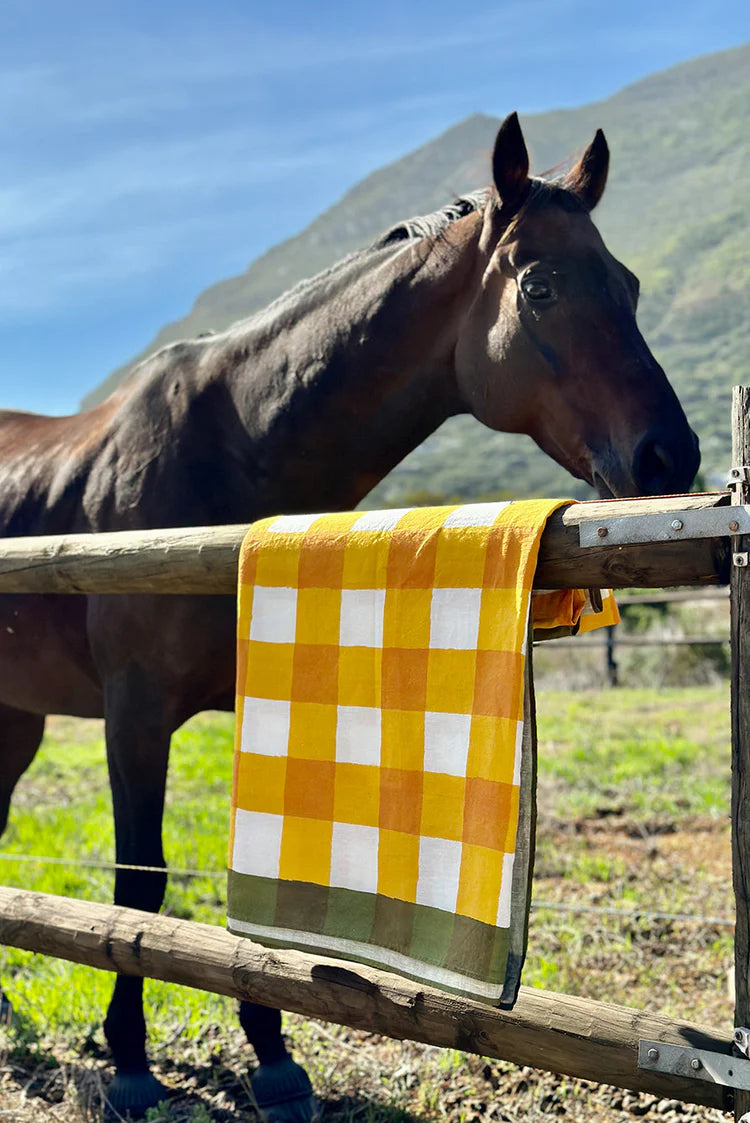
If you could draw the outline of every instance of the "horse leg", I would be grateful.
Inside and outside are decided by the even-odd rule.
[[[12,795],[18,781],[33,759],[42,739],[45,721],[44,716],[26,712],[0,703],[0,835],[4,832],[7,823]],[[7,1023],[12,1015],[11,1005],[4,992],[0,991],[0,1022]]]
[[[31,762],[39,746],[43,735],[45,720],[44,716],[23,711],[0,703],[0,835],[4,832],[7,822],[12,794],[18,781]]]
[[[307,1123],[319,1116],[319,1108],[306,1072],[288,1053],[281,1032],[281,1011],[248,1002],[240,1002],[240,1022],[249,1042],[255,1050],[259,1065],[251,1077],[251,1084],[258,1109],[266,1123]]]
[[[105,680],[104,688],[107,755],[112,790],[117,863],[165,867],[162,845],[162,822],[171,729],[161,697],[140,667],[131,666]],[[143,1010],[143,979],[118,975],[103,1027],[117,1072],[107,1094],[108,1105],[118,1114],[141,1115],[167,1097],[168,1091],[151,1073],[146,1051],[146,1028]],[[117,869],[115,877],[114,904],[155,912],[162,906],[167,874]]]

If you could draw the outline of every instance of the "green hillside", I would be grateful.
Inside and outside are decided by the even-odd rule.
[[[639,274],[643,286],[639,317],[644,334],[675,386],[701,439],[704,469],[709,479],[722,476],[729,464],[729,403],[731,386],[748,378],[745,358],[750,348],[750,57],[749,45],[689,62],[636,83],[604,101],[581,108],[527,116],[521,119],[536,172],[551,167],[589,142],[597,125],[605,129],[612,153],[609,186],[595,218],[610,248]],[[309,276],[370,239],[398,219],[437,208],[458,193],[487,183],[489,155],[498,121],[477,114],[402,159],[364,179],[305,230],[257,259],[243,275],[220,282],[200,295],[188,317],[166,326],[141,355],[167,342],[225,326],[256,311],[303,276]],[[514,493],[575,493],[576,485],[525,439],[491,433],[469,418],[453,419],[402,463],[378,489],[373,501],[391,501],[408,492],[428,490],[438,494],[474,496],[504,490]],[[129,367],[115,372],[83,402],[91,406],[117,384]]]

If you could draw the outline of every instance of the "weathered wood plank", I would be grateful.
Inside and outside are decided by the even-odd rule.
[[[375,969],[291,951],[268,950],[217,927],[121,908],[0,886],[0,943],[127,974],[156,978],[280,1008],[401,1039],[411,1039],[663,1096],[713,1106],[725,1106],[724,1090],[717,1085],[638,1070],[637,1061],[638,1040],[643,1038],[729,1052],[727,1036],[708,1028],[615,1005],[523,987],[514,1011],[506,1012],[422,986]]]
[[[246,526],[215,527],[0,539],[0,593],[117,593],[234,594],[239,550]],[[579,547],[577,526],[582,520],[630,510],[650,513],[655,509],[679,512],[699,500],[704,507],[725,500],[722,495],[573,505],[551,517],[542,539],[535,584],[544,588],[597,587],[623,588],[637,586],[660,588],[671,585],[699,586],[727,583],[729,548],[725,539],[692,540],[645,545]]]
[[[750,570],[746,567],[733,567],[730,580],[732,656],[731,689],[732,763],[732,796],[731,800],[733,881],[736,912],[735,947],[735,1026],[747,1027],[750,1021],[750,711]],[[734,387],[732,404],[732,466],[750,465],[750,388]],[[750,1108],[750,1092],[738,1092],[735,1097],[735,1117],[738,1121]],[[750,489],[746,483],[736,488],[735,502],[747,503]],[[737,552],[748,550],[750,546],[746,535],[733,544]]]

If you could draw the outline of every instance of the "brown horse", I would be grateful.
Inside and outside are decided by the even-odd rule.
[[[281,297],[268,310],[218,335],[166,347],[152,357],[110,398],[87,413],[63,419],[16,413],[0,413],[0,533],[8,536],[248,522],[275,513],[351,508],[400,460],[449,416],[468,410],[494,429],[527,433],[554,459],[608,497],[687,491],[699,464],[697,442],[669,383],[636,327],[637,280],[606,248],[588,214],[602,197],[609,154],[601,131],[569,174],[555,183],[529,177],[526,148],[515,113],[504,121],[494,146],[492,187],[431,216],[398,225],[371,247]],[[234,705],[234,599],[210,596],[0,596],[0,827],[4,827],[14,786],[37,752],[46,713],[104,716],[116,831],[116,857],[120,863],[164,867],[161,827],[171,732],[197,711]],[[117,1109],[141,1112],[166,1094],[147,1066],[141,980],[118,976],[104,1027],[118,1072],[108,1096]],[[240,1018],[259,1061],[253,1085],[274,1119],[307,1118],[314,1109],[308,1080],[285,1052],[279,1012],[243,1003]],[[115,903],[156,911],[162,904],[166,875],[118,870]]]

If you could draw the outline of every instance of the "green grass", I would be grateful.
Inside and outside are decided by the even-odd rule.
[[[728,810],[730,775],[729,689],[727,684],[680,689],[587,691],[574,694],[556,691],[542,692],[538,698],[539,776],[542,788],[551,791],[556,814],[567,819],[598,813],[628,814],[641,820],[665,815],[676,817],[698,814],[721,816]]]
[[[580,694],[541,692],[538,699],[540,808],[560,824],[613,813],[643,824],[668,819],[677,825],[695,815],[724,816],[728,807],[729,777],[728,690],[724,685],[667,691],[627,690]],[[17,792],[2,852],[71,858],[71,866],[2,862],[2,882],[106,903],[112,899],[113,873],[75,865],[75,861],[112,859],[113,831],[101,725],[57,719]],[[225,865],[233,748],[232,716],[207,713],[193,720],[175,736],[165,816],[165,849],[170,867],[216,871],[210,877],[171,877],[164,909],[173,915],[223,925]],[[6,948],[0,951],[0,974],[19,1016],[13,1039],[18,1050],[64,1035],[75,1050],[103,1041],[99,1028],[113,980],[105,973]],[[550,884],[595,888],[602,901],[630,908],[643,906],[642,882],[618,853],[599,852],[583,838],[561,845],[541,822],[538,844],[538,870],[548,897]],[[152,1052],[166,1050],[179,1029],[182,1042],[199,1040],[210,1026],[235,1026],[234,1003],[220,997],[152,981],[146,987],[148,1021]],[[587,993],[586,980],[577,964],[590,926],[586,918],[556,916],[547,935],[536,939],[526,982]],[[689,870],[673,869],[659,906],[691,903],[697,891]],[[639,934],[613,921],[598,927],[603,958]],[[713,933],[721,956],[726,952],[722,934]]]
[[[71,866],[2,860],[2,881],[8,885],[103,902],[111,902],[115,875],[110,871],[75,865],[75,861],[113,861],[114,836],[101,723],[54,720],[36,759],[18,787],[8,829],[0,847],[3,853],[72,858]],[[165,851],[170,868],[214,871],[210,877],[170,877],[164,908],[171,915],[217,924],[223,924],[227,834],[232,766],[232,715],[209,714],[199,716],[176,734],[173,745],[164,827]],[[112,975],[14,949],[0,949],[0,974],[19,1018],[19,1043],[45,1039],[63,1032],[77,1048],[91,1036],[101,1040],[98,1028],[111,993]],[[207,1024],[235,1022],[234,1003],[224,998],[150,980],[145,986],[151,1045],[156,1051],[173,1037],[177,1025],[187,1039],[201,1035]]]

